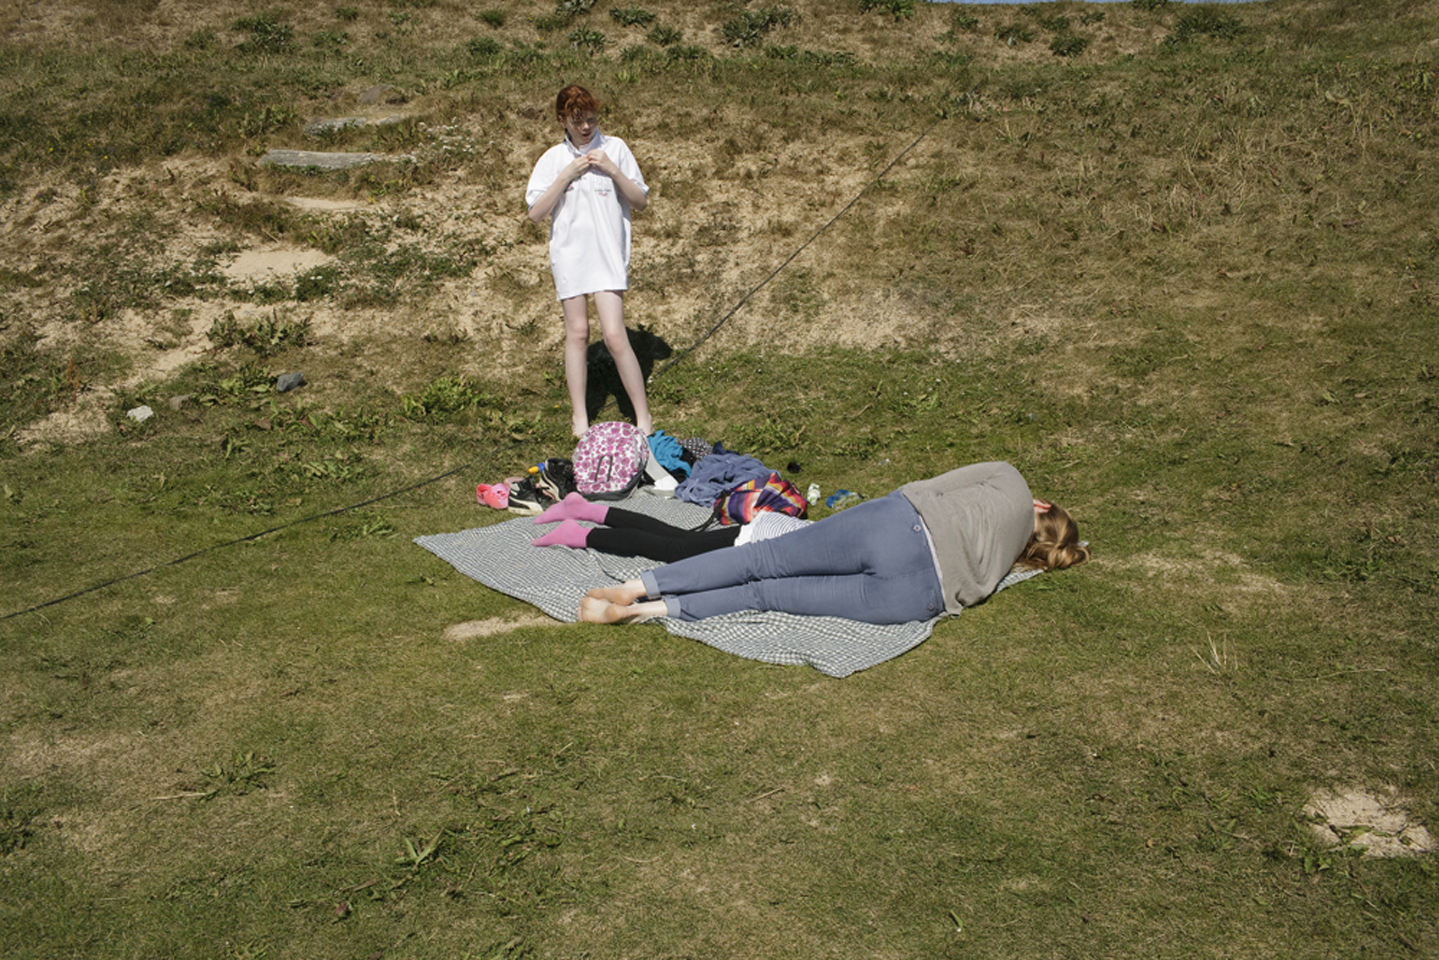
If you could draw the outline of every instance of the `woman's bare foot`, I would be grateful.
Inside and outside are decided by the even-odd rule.
[[[632,580],[622,584],[593,588],[587,592],[586,597],[603,601],[621,606],[628,606],[646,597],[647,591],[642,582],[637,580]]]
[[[578,615],[580,621],[589,623],[620,624],[637,622],[666,614],[667,610],[664,600],[633,604],[617,604],[594,596],[587,596],[580,601]]]

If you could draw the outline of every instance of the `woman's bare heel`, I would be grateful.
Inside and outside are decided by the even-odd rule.
[[[621,606],[628,606],[644,598],[647,592],[643,585],[635,581],[630,581],[622,584],[593,588],[587,592],[586,597],[603,601]]]
[[[613,603],[600,598],[588,596],[581,599],[578,613],[580,622],[615,624],[623,624],[643,622],[663,613],[655,612],[653,603],[635,605]]]

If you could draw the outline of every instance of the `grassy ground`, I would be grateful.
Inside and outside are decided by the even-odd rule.
[[[1302,0],[1213,8],[1143,3],[1004,7],[813,2],[785,5],[357,3],[313,8],[95,2],[34,4],[0,15],[0,585],[0,951],[13,957],[565,957],[800,956],[1164,957],[1425,956],[1439,951],[1433,856],[1378,859],[1320,843],[1305,807],[1316,791],[1356,789],[1390,798],[1418,824],[1439,824],[1434,638],[1439,367],[1434,300],[1439,5]],[[532,160],[553,137],[546,103],[573,79],[606,99],[605,125],[635,148],[655,200],[637,220],[629,311],[655,361],[651,395],[659,426],[804,467],[797,480],[873,493],[974,460],[1007,459],[1078,516],[1096,554],[1090,566],[1029,582],[945,624],[909,655],[844,680],[739,660],[650,628],[559,626],[451,571],[410,538],[494,521],[471,491],[569,445],[544,233],[524,224],[519,193]],[[411,155],[345,175],[277,171],[254,163],[268,148],[317,146]],[[696,350],[684,351],[857,195],[857,203]],[[233,265],[246,253],[317,257],[299,274],[243,275]],[[363,113],[402,122],[307,139],[305,120]],[[274,376],[299,369],[309,385],[276,395]]]

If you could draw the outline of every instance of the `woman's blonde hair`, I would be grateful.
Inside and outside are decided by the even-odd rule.
[[[1016,561],[1016,566],[1047,571],[1061,569],[1084,563],[1091,557],[1088,547],[1080,543],[1078,525],[1065,509],[1052,504],[1048,511],[1036,514],[1036,528],[1024,550]]]

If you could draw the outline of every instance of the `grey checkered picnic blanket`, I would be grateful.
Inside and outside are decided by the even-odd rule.
[[[522,517],[485,527],[416,538],[414,542],[486,586],[532,604],[556,620],[576,623],[579,601],[589,589],[638,577],[643,570],[661,565],[653,560],[614,556],[593,549],[535,548],[529,542],[549,527],[535,527],[531,517]],[[881,626],[832,617],[813,617],[774,612],[742,612],[696,621],[661,618],[653,621],[675,635],[697,640],[728,653],[772,664],[791,665],[807,664],[837,679],[901,655],[929,637],[936,620]],[[678,500],[636,494],[622,503],[624,509],[640,512],[681,527],[695,527],[711,513],[705,508]],[[1034,575],[1037,571],[1012,572],[999,586],[999,590]]]

